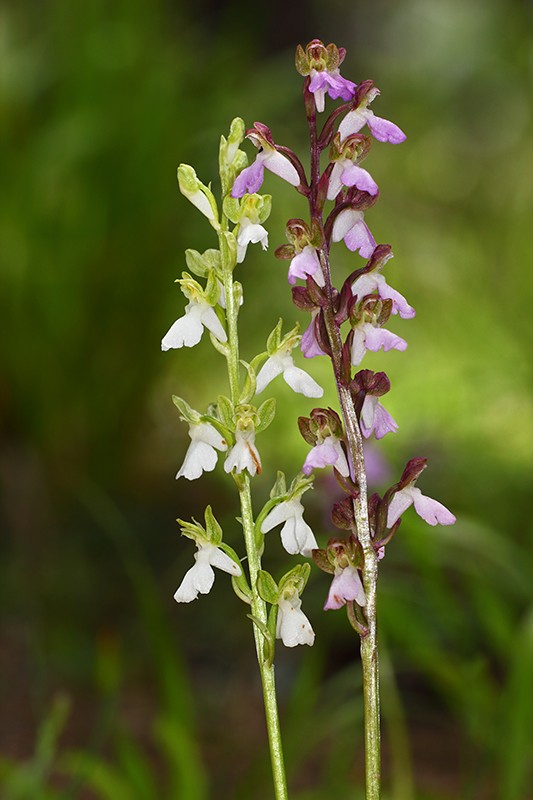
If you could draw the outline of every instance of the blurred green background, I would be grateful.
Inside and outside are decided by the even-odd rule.
[[[0,197],[1,430],[0,435],[2,641],[0,647],[1,710],[0,779],[5,800],[75,798],[205,800],[260,800],[272,797],[250,624],[223,575],[209,597],[179,608],[171,597],[192,559],[192,544],[179,538],[175,517],[199,516],[210,501],[232,544],[238,545],[236,497],[221,468],[193,483],[173,481],[189,440],[169,397],[175,392],[200,409],[225,388],[222,359],[204,342],[192,350],[161,354],[159,340],[184,307],[183,297],[173,282],[184,267],[183,249],[215,246],[211,228],[178,192],[174,172],[179,161],[192,163],[206,183],[216,176],[218,139],[236,115],[269,123],[276,140],[304,153],[306,138],[299,77],[292,68],[294,47],[316,36],[349,49],[342,74],[356,81],[371,77],[383,91],[373,110],[399,124],[409,136],[401,148],[376,143],[366,163],[383,194],[366,218],[378,241],[392,243],[397,258],[387,267],[389,279],[418,310],[415,320],[392,325],[409,343],[409,351],[370,357],[364,366],[387,371],[394,386],[387,404],[400,429],[378,446],[382,468],[393,482],[410,456],[426,455],[431,463],[419,486],[457,513],[455,527],[430,529],[410,512],[381,566],[381,597],[385,796],[394,800],[453,798],[524,800],[531,797],[530,744],[533,721],[533,620],[530,528],[532,416],[530,397],[531,224],[533,207],[532,6],[524,0],[382,0],[260,4],[127,0],[79,2],[21,0],[0,9],[0,119],[2,191]],[[291,797],[308,800],[363,796],[360,675],[356,643],[342,613],[322,614],[328,578],[314,571],[304,604],[318,635],[314,648],[279,652],[277,668]],[[303,201],[270,175],[264,187],[276,195],[267,254],[252,246],[240,276],[245,286],[243,357],[255,355],[279,317],[308,323],[290,301],[285,264],[274,259],[288,217],[306,214]],[[313,406],[279,381],[272,387],[282,413],[259,443],[265,472],[254,484],[257,508],[267,496],[277,468],[293,476],[307,453],[295,422]],[[319,476],[306,513],[321,543],[333,534],[327,511],[332,485]],[[287,564],[274,532],[267,542],[267,565],[275,574]],[[339,280],[361,260],[337,245],[335,267]],[[315,377],[331,387],[327,363],[322,358],[309,365]]]

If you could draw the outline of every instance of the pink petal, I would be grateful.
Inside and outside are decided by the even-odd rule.
[[[351,228],[345,236],[344,240],[348,248],[352,251],[358,251],[363,258],[370,258],[376,246],[376,243],[368,227],[364,221],[360,220]]]
[[[242,170],[235,180],[232,190],[231,196],[235,198],[242,198],[246,193],[253,194],[259,190],[264,180],[264,166],[263,159],[257,157],[253,164]]]
[[[365,344],[367,349],[376,352],[381,349],[388,351],[392,349],[403,351],[407,348],[407,341],[387,330],[388,329],[374,327],[369,324],[366,327]]]
[[[438,524],[445,525],[450,525],[455,523],[456,519],[454,515],[441,503],[431,498],[425,496],[420,493],[414,496],[414,503],[415,509],[419,516],[430,525],[434,526]]]
[[[378,186],[368,171],[354,164],[350,164],[344,168],[342,175],[342,182],[347,186],[356,186],[359,190],[364,191],[375,197],[379,190]]]
[[[396,144],[403,142],[407,138],[404,132],[396,125],[391,121],[378,117],[373,114],[370,114],[367,120],[368,127],[373,135],[378,141]]]

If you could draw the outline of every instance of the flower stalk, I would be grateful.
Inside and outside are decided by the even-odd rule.
[[[265,638],[261,628],[253,621],[254,640],[261,680],[274,788],[276,800],[288,800],[288,795],[275,683],[274,664],[266,653]],[[251,594],[250,601],[252,619],[258,621],[263,629],[267,629],[268,621],[267,606],[257,590],[258,576],[261,570],[261,558],[256,541],[250,482],[250,477],[247,472],[233,475],[238,488],[245,547],[249,573]],[[231,401],[236,406],[239,401],[241,390],[239,375],[239,350],[238,319],[239,307],[235,297],[233,274],[235,263],[231,263],[229,253],[222,264],[223,282],[226,300],[226,317],[228,333],[227,367]],[[227,218],[223,215],[219,239],[221,255],[227,252],[223,242],[224,234],[228,226]]]
[[[350,463],[353,473],[352,478],[359,488],[358,496],[353,498],[354,514],[358,536],[363,552],[362,576],[366,599],[365,610],[365,628],[361,635],[361,657],[363,678],[366,800],[379,800],[381,781],[381,756],[380,733],[378,639],[377,628],[377,582],[378,574],[377,555],[372,542],[367,504],[367,485],[362,436],[351,394],[343,379],[342,366],[342,341],[340,327],[336,321],[333,303],[333,290],[329,259],[329,251],[324,230],[323,214],[318,201],[318,189],[320,178],[320,161],[321,149],[317,132],[315,103],[307,79],[304,83],[304,98],[309,132],[310,150],[311,191],[308,196],[311,221],[317,223],[322,233],[322,243],[318,251],[328,302],[322,310],[330,348],[332,366],[345,430]]]

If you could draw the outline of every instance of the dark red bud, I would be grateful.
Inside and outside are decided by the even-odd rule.
[[[396,486],[396,490],[400,490],[417,480],[420,475],[427,466],[427,459],[422,457],[416,457],[411,459],[406,465],[399,482]]]

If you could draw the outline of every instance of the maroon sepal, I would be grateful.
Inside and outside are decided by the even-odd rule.
[[[352,328],[347,336],[345,343],[343,345],[341,355],[341,378],[344,385],[348,386],[350,385],[352,368],[351,357],[351,350],[354,333]]]
[[[427,466],[427,458],[421,457],[416,457],[409,460],[396,487],[397,491],[399,491],[417,480],[420,475]]]
[[[329,163],[319,180],[317,191],[317,209],[321,211],[327,198],[327,194],[329,185],[329,179],[333,168],[333,164]]]
[[[338,484],[344,493],[350,497],[355,498],[359,496],[360,492],[358,484],[352,480],[349,476],[343,476],[334,466],[333,470],[334,476]]]
[[[313,446],[316,444],[317,437],[311,430],[311,422],[310,418],[301,416],[298,419],[298,425],[300,433],[304,439],[307,443]]]
[[[293,246],[289,244],[285,244],[280,246],[276,249],[274,254],[276,258],[284,260],[292,259],[295,255],[295,250]]]
[[[312,276],[308,275],[306,279],[306,286],[310,299],[314,302],[315,306],[323,308],[328,306],[329,302],[325,292],[325,288],[318,285]]]
[[[312,557],[314,562],[318,568],[325,572],[330,574],[334,574],[334,568],[328,558],[326,549],[312,549]]]
[[[366,97],[370,91],[374,88],[375,84],[372,80],[367,79],[358,84],[352,102],[352,109],[357,109],[362,102]]]
[[[315,337],[321,350],[330,357],[332,357],[332,351],[322,309],[321,309],[319,313],[315,318],[314,322],[315,330]]]
[[[350,285],[345,282],[338,297],[338,307],[335,316],[335,320],[338,325],[340,325],[348,319],[349,315],[349,305],[353,297]]]
[[[351,497],[346,497],[333,505],[331,516],[332,523],[341,530],[353,531],[356,527],[354,512],[353,501]]]
[[[379,192],[374,195],[372,195],[367,192],[359,190],[354,186],[347,191],[346,197],[346,201],[351,208],[363,211],[373,206],[377,201],[379,197]]]
[[[363,275],[378,269],[391,258],[393,257],[391,245],[386,244],[378,244],[374,250],[370,258],[365,266],[354,271],[347,277],[345,282],[351,287],[356,280]]]
[[[307,288],[302,286],[294,286],[291,290],[293,303],[299,308],[306,311],[314,311],[317,307],[310,297]]]

